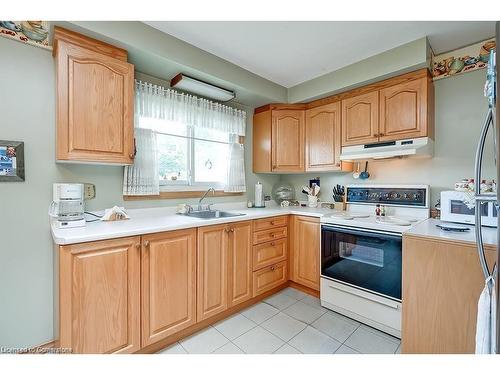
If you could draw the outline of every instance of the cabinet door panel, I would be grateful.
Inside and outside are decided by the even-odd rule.
[[[132,237],[123,239],[93,242],[61,247],[60,260],[60,335],[61,347],[71,347],[74,353],[130,353],[140,349],[140,237]]]
[[[311,109],[306,111],[306,170],[311,171],[320,170],[318,171],[336,170],[340,169],[341,127],[341,121],[340,102],[338,102]]]
[[[368,93],[347,99],[342,101],[342,138],[343,136],[342,146],[354,145],[377,142],[378,138],[379,119],[378,118],[379,114],[378,91]]]
[[[293,271],[292,280],[298,283],[319,291],[320,267],[319,259],[320,255],[320,226],[318,218],[295,216],[293,222],[293,250],[293,264],[292,269]]]
[[[251,298],[252,296],[252,222],[241,222],[243,223],[231,224],[231,230],[229,238],[229,259],[228,268],[229,286],[228,290],[229,294],[228,299],[228,303],[229,307],[234,306]]]
[[[304,134],[305,122],[304,111],[300,110],[273,110],[272,115],[272,170],[280,172],[293,172],[304,171]]]
[[[283,284],[288,280],[287,273],[287,266],[286,262],[282,262],[261,269],[257,271],[253,272],[253,277],[254,291],[253,293],[254,297],[259,295],[276,287]]]
[[[287,248],[288,238],[278,240],[269,242],[258,245],[253,246],[253,269],[254,271],[273,264],[286,260],[287,256]]]
[[[227,279],[227,265],[228,235],[226,229],[229,228],[225,225],[215,225],[217,226],[204,227],[198,228],[198,247],[197,296],[197,320],[198,322],[226,310],[228,306],[227,289],[228,284]]]
[[[191,325],[196,323],[196,229],[190,229],[143,236],[142,271],[142,337],[143,345],[145,346],[160,340]]]
[[[385,88],[380,91],[380,141],[387,141],[409,138],[422,137],[427,135],[427,101],[426,78],[420,79]]]
[[[58,41],[57,48],[57,100],[58,104],[57,119],[57,160],[68,160],[128,164],[132,163],[134,150],[133,137],[133,125],[134,69],[133,65],[106,55],[62,41]]]
[[[484,278],[479,264],[476,246],[472,243],[403,235],[402,310],[402,339],[401,348],[403,354],[455,354],[474,353],[478,304],[479,297],[484,287]],[[496,261],[496,249],[492,246],[486,246],[485,254],[490,270]]]

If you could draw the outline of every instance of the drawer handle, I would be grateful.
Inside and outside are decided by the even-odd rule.
[[[275,266],[272,266],[270,267],[271,271],[275,271],[276,267],[275,269]]]
[[[271,246],[275,246],[275,242],[271,242],[270,244]]]
[[[275,225],[275,221],[271,221],[271,225]]]

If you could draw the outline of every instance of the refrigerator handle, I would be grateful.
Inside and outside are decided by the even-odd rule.
[[[480,190],[482,170],[482,162],[486,137],[487,137],[488,131],[493,119],[492,116],[492,110],[490,107],[484,123],[482,127],[478,145],[477,147],[475,161],[475,194],[476,198],[475,205],[475,231],[478,253],[481,266],[485,279],[490,276],[490,272],[487,263],[484,251],[484,246],[482,238],[481,206],[484,202],[480,200],[481,194]]]

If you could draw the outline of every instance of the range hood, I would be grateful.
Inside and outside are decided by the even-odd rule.
[[[350,146],[342,147],[340,158],[342,160],[349,161],[363,159],[381,159],[399,157],[433,157],[433,140],[427,137],[422,138],[418,138],[385,142],[374,143],[370,144]]]

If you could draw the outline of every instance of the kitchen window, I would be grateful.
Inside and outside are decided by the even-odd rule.
[[[239,141],[244,134],[246,122],[246,112],[214,102],[142,82],[136,82],[135,125],[135,134],[137,154],[133,165],[124,169],[124,195],[158,195],[163,192],[202,191],[211,187],[226,192],[245,192],[244,147]]]
[[[165,120],[153,120],[146,118],[139,121],[150,122],[150,127],[164,129],[156,132],[159,186],[161,191],[203,190],[212,187],[222,191],[227,179],[228,157],[230,135],[224,132],[210,129],[196,128],[177,122]],[[151,121],[158,121],[163,124],[152,125]]]

